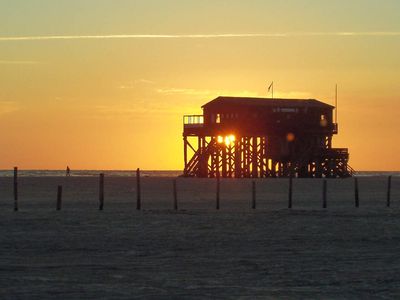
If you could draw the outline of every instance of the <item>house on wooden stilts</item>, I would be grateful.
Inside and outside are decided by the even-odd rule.
[[[332,136],[338,133],[338,124],[333,121],[333,111],[335,107],[314,99],[275,99],[232,97],[219,97],[202,106],[203,115],[188,115],[184,116],[183,138],[184,142],[184,176],[189,177],[257,178],[270,177],[324,177],[331,178],[353,176],[353,171],[348,164],[349,153],[347,148],[332,148]]]

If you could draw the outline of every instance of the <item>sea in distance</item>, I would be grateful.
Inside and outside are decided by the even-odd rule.
[[[112,177],[127,177],[136,175],[136,170],[73,170],[72,168],[70,175],[77,177],[93,177],[97,176],[101,173],[103,173],[107,176]],[[66,176],[66,170],[30,170],[18,169],[18,176],[25,177],[55,177]],[[146,177],[177,177],[182,175],[182,170],[141,170],[141,176]],[[357,171],[355,175],[358,177],[371,176],[400,176],[400,171]],[[8,170],[0,170],[0,177],[10,177],[14,176],[14,169]]]
[[[92,177],[99,176],[100,173],[102,173],[109,177],[123,177],[136,176],[136,170],[73,170],[73,168],[70,172],[70,176],[81,177]],[[25,177],[55,177],[66,176],[66,170],[30,170],[18,169],[18,176]],[[179,176],[183,173],[182,170],[140,170],[141,176],[146,177],[175,177]],[[14,170],[13,169],[9,170],[0,170],[0,177],[10,177],[14,176]]]

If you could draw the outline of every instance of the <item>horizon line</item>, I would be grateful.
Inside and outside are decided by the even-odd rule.
[[[214,34],[121,34],[99,35],[49,35],[27,36],[0,36],[0,42],[13,41],[38,41],[61,40],[79,40],[102,39],[204,39],[227,38],[275,38],[298,37],[322,37],[326,36],[349,37],[356,36],[363,37],[387,37],[400,36],[400,32],[396,31],[381,31],[359,32],[345,32],[297,32],[275,33],[236,33]]]

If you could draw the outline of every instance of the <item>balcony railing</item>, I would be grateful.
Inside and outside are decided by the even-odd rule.
[[[184,129],[185,128],[199,128],[203,127],[204,121],[204,116],[202,115],[185,115],[183,118]]]

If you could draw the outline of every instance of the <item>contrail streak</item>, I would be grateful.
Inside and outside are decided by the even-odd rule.
[[[59,35],[27,36],[4,36],[0,37],[0,42],[23,41],[40,41],[63,40],[86,40],[109,39],[206,39],[229,38],[275,38],[298,37],[326,37],[333,36],[342,37],[351,36],[358,37],[356,36],[365,37],[395,37],[400,36],[400,32],[394,32],[309,32],[275,33],[239,33],[217,34],[169,34],[171,35],[163,34],[130,34],[108,35]]]
[[[42,62],[38,61],[21,61],[5,60],[0,60],[0,65],[19,65],[17,64],[26,65],[32,65],[39,64]]]

